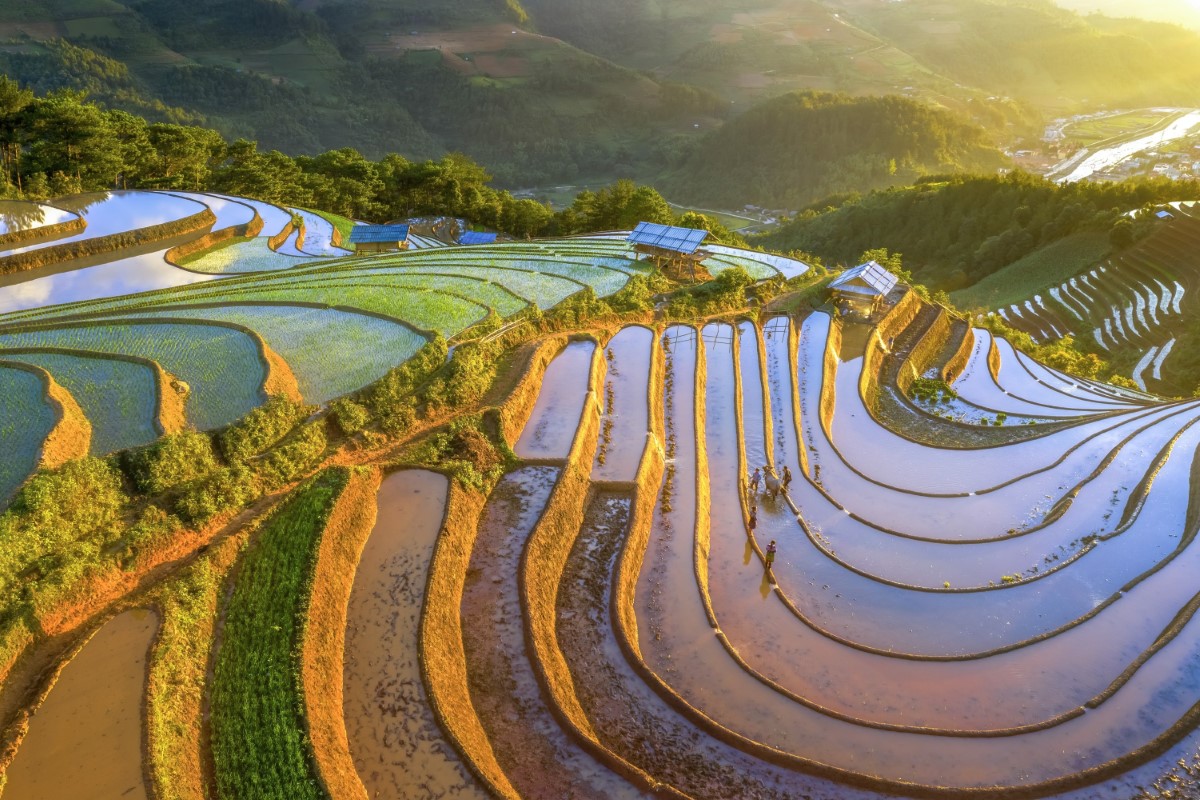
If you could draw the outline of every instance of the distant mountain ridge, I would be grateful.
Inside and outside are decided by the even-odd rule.
[[[653,182],[712,148],[707,136],[759,103],[797,90],[867,96],[899,95],[954,111],[1000,140],[1037,133],[1045,117],[1099,105],[1200,105],[1200,36],[1175,26],[1080,16],[1045,2],[906,0],[768,0],[751,8],[725,0],[615,0],[605,3],[559,0],[291,0],[13,0],[0,5],[0,70],[43,92],[61,88],[81,90],[103,103],[155,120],[203,124],[295,155],[351,146],[373,159],[395,150],[419,159],[461,150],[488,167],[502,184],[514,187],[571,184],[625,177]],[[731,174],[733,205],[752,200],[751,186]],[[841,164],[842,172],[877,170],[875,166]],[[856,190],[881,185],[870,173]],[[951,151],[972,149],[968,142],[947,145]]]

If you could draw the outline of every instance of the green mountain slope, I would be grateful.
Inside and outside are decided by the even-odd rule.
[[[1094,16],[1083,17],[1042,0],[1009,3],[1002,0],[959,0],[953,4],[934,0],[907,0],[901,3],[880,3],[873,0],[837,0],[836,4],[848,18],[915,57],[926,66],[958,82],[1019,99],[1043,108],[1073,107],[1078,104],[1132,106],[1164,104],[1192,105],[1200,102],[1200,65],[1194,57],[1200,50],[1200,35],[1176,26],[1145,21]]]
[[[82,89],[109,105],[156,118],[208,123],[228,136],[243,136],[290,153],[311,153],[351,145],[373,158],[393,150],[421,158],[459,149],[486,163],[502,179],[538,182],[618,173],[649,174],[661,160],[660,142],[691,127],[695,114],[712,112],[713,100],[669,86],[554,39],[513,26],[523,13],[518,3],[501,0],[466,0],[434,5],[412,2],[306,2],[290,5],[269,0],[52,0],[46,4],[0,5],[0,70],[44,92],[59,88]]]
[[[868,249],[884,247],[903,255],[905,267],[930,288],[954,291],[971,286],[1036,251],[1073,234],[1097,231],[1106,234],[1123,213],[1150,203],[1200,196],[1200,186],[1194,181],[1150,181],[1061,185],[1016,171],[999,177],[958,177],[939,183],[928,183],[856,197],[835,208],[806,211],[795,220],[755,242],[770,249],[809,251],[831,262],[850,264]],[[1030,290],[1046,285],[1025,274]]]
[[[992,146],[983,130],[957,115],[900,97],[855,98],[825,93],[796,93],[766,101],[707,137],[663,184],[669,195],[699,204],[730,206],[744,198],[758,205],[795,208],[832,193],[910,184],[921,173],[958,171],[989,172],[1006,163],[1001,153]]]

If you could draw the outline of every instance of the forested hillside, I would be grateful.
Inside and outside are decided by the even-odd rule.
[[[87,92],[95,101],[158,121],[207,125],[228,138],[244,137],[296,156],[351,146],[373,159],[397,151],[420,159],[460,150],[486,166],[502,185],[518,188],[629,177],[651,182],[704,150],[703,137],[762,101],[800,90],[875,96],[898,94],[953,110],[1001,140],[1037,133],[1045,117],[1105,103],[1136,105],[1200,105],[1200,35],[1150,22],[1123,23],[1119,31],[1110,18],[1080,16],[1045,3],[836,0],[778,0],[750,8],[723,0],[628,0],[599,4],[568,0],[462,0],[433,4],[404,0],[244,0],[15,0],[0,4],[0,71],[43,93],[64,87]],[[879,160],[835,152],[836,170],[858,190],[882,185]],[[910,152],[915,162],[972,161],[971,154],[899,144],[897,170]],[[725,176],[734,206],[751,200],[751,177]],[[832,179],[810,198],[840,183]]]
[[[516,198],[492,185],[493,176],[464,154],[451,154],[436,160],[415,160],[393,152],[373,161],[352,148],[341,148],[310,156],[291,156],[276,150],[260,149],[257,143],[243,138],[229,142],[216,131],[202,127],[149,121],[123,111],[106,109],[63,91],[41,97],[0,75],[0,198],[39,199],[119,188],[225,192],[291,207],[313,207],[352,218],[379,222],[420,215],[448,215],[465,218],[519,237],[629,228],[643,220],[665,223],[676,222],[674,213],[655,189],[622,179],[598,191],[581,191],[570,205],[557,212],[533,200]],[[695,213],[685,213],[683,224],[709,228],[718,241],[740,241],[716,222]]]
[[[179,0],[152,0],[96,5],[74,0],[0,6],[0,70],[43,92],[61,88],[81,89],[108,105],[163,121],[203,122],[230,138],[242,136],[291,154],[311,154],[350,145],[374,159],[394,150],[425,158],[459,150],[481,161],[511,185],[611,176],[653,174],[665,158],[675,132],[691,131],[695,118],[724,108],[702,93],[666,85],[565,44],[515,27],[526,16],[516,0],[463,0],[447,4],[372,2],[312,3],[299,8],[269,0],[186,2]]]
[[[1200,183],[1161,180],[1115,183],[1081,183],[1061,185],[1019,171],[1002,177],[955,177],[905,188],[851,197],[834,208],[815,206],[779,230],[761,238],[758,243],[772,249],[809,251],[833,262],[850,263],[868,248],[885,247],[904,255],[904,263],[920,281],[934,288],[951,291],[966,287],[1042,247],[1084,230],[1111,231],[1126,211],[1151,203],[1200,197]],[[1118,245],[1127,244],[1120,233],[1114,235]]]
[[[1200,64],[1194,57],[1200,50],[1200,36],[1175,25],[1128,19],[1117,20],[1097,15],[1082,17],[1044,0],[1005,2],[997,0],[957,0],[953,4],[934,0],[911,0],[901,3],[879,3],[872,0],[846,0],[842,4],[851,19],[866,26],[934,70],[953,80],[1045,108],[1063,108],[1082,102],[1120,107],[1168,104],[1193,105],[1200,101]]]
[[[763,103],[706,137],[663,184],[669,195],[695,203],[730,207],[746,201],[769,207],[798,207],[832,193],[910,184],[922,174],[956,172],[993,172],[1007,161],[981,128],[952,113],[900,97],[855,98],[825,93],[794,93]]]
[[[858,93],[915,90],[921,97],[936,97],[971,112],[1003,95],[1041,111],[1066,108],[1082,102],[1119,105],[1196,104],[1199,88],[1194,54],[1200,50],[1197,33],[1166,24],[1078,14],[1045,1],[982,0],[879,2],[875,0],[779,0],[751,5],[713,0],[625,0],[595,4],[582,0],[526,0],[532,18],[548,32],[624,64],[653,68],[658,73],[710,87],[742,102],[746,94],[767,96],[798,88],[829,89]],[[1127,2],[1073,2],[1083,12],[1099,10],[1120,18],[1134,14]]]

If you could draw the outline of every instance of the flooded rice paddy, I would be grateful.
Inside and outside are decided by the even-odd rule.
[[[343,700],[350,752],[369,797],[487,798],[440,730],[426,697],[418,658],[420,619],[425,596],[426,572],[441,527],[448,488],[447,478],[436,473],[406,469],[385,478],[378,493],[378,516],[356,572],[347,616]]]
[[[668,327],[655,343],[663,360],[662,429],[656,433],[666,463],[654,491],[653,515],[638,523],[630,494],[611,487],[609,474],[593,468],[593,491],[560,588],[559,642],[599,741],[637,767],[697,796],[721,796],[710,780],[736,763],[745,796],[1004,791],[1015,796],[1127,797],[1200,774],[1193,708],[1200,707],[1200,593],[1192,577],[1200,571],[1194,540],[1200,516],[1193,494],[1200,441],[1200,406],[1194,403],[1148,404],[1144,397],[1065,377],[997,343],[1000,368],[989,368],[987,333],[978,330],[968,378],[1038,417],[1072,419],[1071,426],[1025,441],[960,451],[919,445],[878,424],[860,394],[862,337],[828,359],[831,319],[816,313],[803,321]],[[763,464],[794,475],[787,492],[749,491],[748,473]],[[614,602],[630,604],[636,628],[623,640]],[[619,583],[619,565],[631,558],[640,568],[631,587]],[[643,552],[630,542],[638,524],[649,526]],[[680,774],[700,757],[706,760],[701,774]],[[771,570],[765,568],[767,544],[779,550]]]
[[[86,225],[83,230],[71,236],[0,250],[0,257],[77,241],[82,241],[163,224],[201,213],[207,205],[187,197],[160,192],[134,191],[130,190],[86,194],[57,200],[56,205],[62,209],[83,216]]]
[[[378,520],[360,559],[347,616],[343,707],[351,757],[369,797],[483,798],[487,791],[472,771],[472,754],[483,751],[518,797],[861,799],[903,797],[1112,798],[1200,796],[1200,549],[1193,543],[1200,526],[1200,402],[1161,402],[1072,378],[1037,364],[977,329],[967,369],[955,386],[972,403],[1007,403],[1055,426],[1020,441],[989,425],[981,446],[953,449],[920,444],[879,422],[863,392],[865,355],[878,334],[814,313],[804,318],[625,328],[605,344],[572,341],[550,361],[515,452],[522,460],[483,498],[473,530],[463,530],[447,476],[405,469],[386,477],[377,496]],[[6,797],[61,796],[66,778],[44,764],[105,760],[93,769],[106,797],[146,796],[139,768],[145,659],[158,620],[145,612],[128,612],[106,624],[65,669],[9,769]],[[443,545],[461,558],[462,593],[449,601],[461,624],[463,703],[480,737],[464,745],[440,728],[420,661],[429,564]],[[75,710],[103,700],[112,735]],[[755,467],[772,477],[755,485]]]
[[[22,233],[36,236],[39,229],[69,221],[78,217],[75,213],[44,204],[27,201],[0,200],[0,236]]]
[[[1,795],[7,800],[31,800],[35,798],[78,798],[82,800],[139,800],[149,797],[143,770],[144,735],[143,700],[146,689],[148,654],[160,621],[154,612],[136,609],[121,614],[104,624],[62,671],[46,699],[31,720],[29,730],[6,774]]]

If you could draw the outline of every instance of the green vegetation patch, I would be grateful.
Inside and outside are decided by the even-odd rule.
[[[262,272],[289,269],[318,259],[310,257],[290,256],[279,253],[271,249],[265,237],[247,239],[232,239],[198,255],[184,260],[182,263],[188,270],[208,274],[236,274]]]
[[[56,422],[55,414],[46,400],[42,382],[34,373],[0,365],[0,429],[0,500],[7,500],[17,488],[36,468],[42,443]]]
[[[348,246],[351,232],[355,225],[354,221],[342,215],[316,209],[304,208],[303,210],[307,211],[321,217],[327,221],[340,233],[343,244]]]
[[[274,351],[281,355],[292,369],[303,397],[310,403],[321,403],[356,390],[382,377],[390,368],[412,356],[424,343],[425,339],[410,328],[381,318],[332,309],[285,306],[230,305],[221,307],[147,312],[142,316],[204,319],[230,322],[250,328],[260,335]]]
[[[157,391],[154,373],[149,366],[122,360],[43,352],[11,354],[5,357],[11,360],[38,366],[49,371],[56,381],[70,392],[92,424],[91,454],[103,455],[119,450],[146,445],[154,441],[160,434],[155,424]]]
[[[191,392],[187,402],[187,420],[198,429],[211,429],[228,425],[265,400],[262,390],[266,371],[257,346],[250,336],[234,329],[200,324],[114,324],[107,324],[34,330],[0,334],[0,357],[4,348],[58,348],[137,356],[158,362],[169,372],[188,384]]]
[[[952,302],[960,308],[969,309],[977,308],[994,309],[1022,301],[1047,288],[1058,285],[1104,258],[1110,251],[1109,236],[1101,232],[1089,231],[1072,235],[1054,242],[1010,264],[975,284],[950,295]]]
[[[529,271],[501,266],[473,266],[446,264],[435,266],[410,268],[406,273],[418,273],[431,272],[442,275],[466,277],[488,281],[503,286],[514,293],[529,300],[545,311],[585,287],[578,282],[546,272]]]
[[[325,471],[295,491],[270,518],[247,553],[227,608],[223,636],[216,658],[212,691],[212,741],[218,796],[224,798],[286,797],[295,800],[322,798],[304,723],[304,701],[299,679],[299,651],[320,539],[335,503],[348,482],[348,471],[336,468]]]

